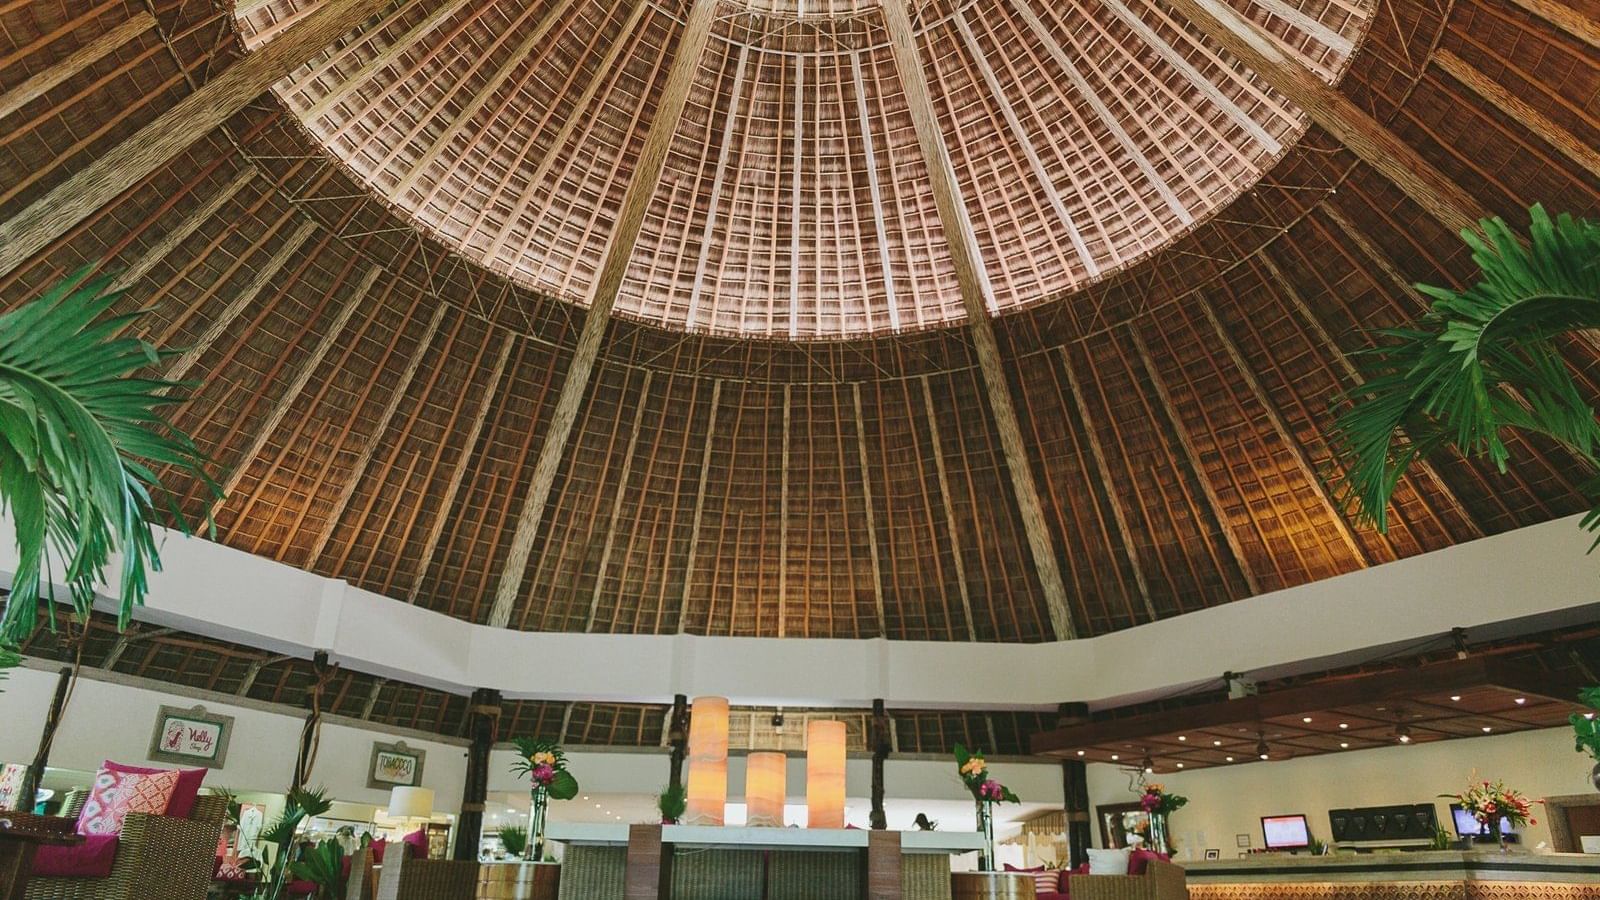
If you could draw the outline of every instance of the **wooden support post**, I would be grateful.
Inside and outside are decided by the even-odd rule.
[[[972,339],[1018,507],[1056,638],[1071,639],[1076,633],[1055,546],[1039,500],[1027,447],[1021,436],[1005,368],[989,316],[988,278],[929,92],[905,0],[884,0],[883,9],[892,56],[906,96],[911,118],[930,177],[930,186],[944,231],[964,303]]]
[[[669,900],[671,893],[673,848],[663,842],[662,826],[658,824],[633,824],[629,828],[623,900]]]
[[[527,495],[522,505],[506,562],[500,574],[489,618],[491,628],[508,626],[555,477],[583,399],[616,300],[653,195],[658,184],[715,17],[716,0],[695,0],[677,47],[660,102],[618,212],[615,225],[592,286],[588,313],[538,455]]]
[[[24,800],[26,807],[31,810],[31,803],[47,767],[54,740],[65,711],[66,705],[76,678],[75,666],[63,666],[58,672],[58,680],[34,759],[25,776],[19,794]]]
[[[672,705],[667,739],[671,749],[669,765],[669,788],[684,788],[683,769],[687,754],[687,742],[690,715],[687,696],[683,694],[676,694]]]
[[[27,207],[0,226],[0,277],[5,276],[123,192],[136,185],[233,116],[280,79],[312,59],[335,41],[393,0],[328,0],[269,44],[249,54]]]
[[[1085,762],[1076,758],[1062,761],[1064,813],[1069,847],[1070,867],[1075,868],[1088,860],[1087,851],[1091,844],[1090,800],[1087,783]],[[1087,723],[1090,717],[1086,703],[1064,703],[1059,705],[1058,727]]]
[[[902,868],[903,856],[900,831],[875,830],[868,833],[868,846],[865,852],[865,874],[863,896],[866,900],[902,900]]]
[[[1355,104],[1285,52],[1273,37],[1221,0],[1162,0],[1165,4],[1192,22],[1197,28],[1306,113],[1316,123],[1453,232],[1474,228],[1483,206],[1465,190]]]
[[[474,691],[469,706],[469,734],[471,742],[467,754],[467,768],[461,809],[458,817],[453,859],[460,861],[472,862],[477,860],[490,776],[490,754],[497,738],[502,709],[502,695],[497,690],[481,688]]]
[[[872,775],[870,828],[881,831],[888,829],[885,806],[885,763],[892,749],[892,735],[884,699],[874,699],[870,732],[872,752]]]

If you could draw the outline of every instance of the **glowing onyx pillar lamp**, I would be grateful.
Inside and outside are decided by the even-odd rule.
[[[786,779],[787,759],[785,754],[774,752],[751,753],[747,758],[746,782],[747,825],[759,827],[783,827],[786,796]]]
[[[687,803],[683,823],[690,825],[723,825],[727,791],[727,761],[729,738],[729,704],[725,697],[699,697],[692,702],[688,749]]]
[[[808,828],[845,828],[844,814],[846,781],[846,727],[842,721],[811,721],[807,727],[807,786]]]

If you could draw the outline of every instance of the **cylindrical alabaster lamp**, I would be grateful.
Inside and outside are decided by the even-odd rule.
[[[845,828],[844,814],[846,783],[846,727],[842,721],[809,721],[807,728],[807,788],[808,828]]]
[[[391,796],[387,814],[390,818],[403,820],[428,819],[433,815],[435,792],[431,789],[416,787],[393,787],[391,791]]]
[[[768,827],[783,827],[786,796],[786,777],[787,759],[785,754],[774,752],[756,752],[747,756],[746,786],[747,824],[751,826]]]
[[[729,703],[725,697],[698,697],[692,702],[688,749],[687,803],[683,823],[690,825],[713,825],[723,825],[727,793],[727,759],[729,739]]]

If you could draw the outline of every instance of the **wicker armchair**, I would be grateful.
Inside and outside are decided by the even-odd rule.
[[[392,844],[385,853],[378,880],[376,900],[474,900],[477,891],[480,867],[478,862],[418,859],[410,857],[410,848],[403,844]],[[352,865],[352,887],[354,883],[355,872],[359,867]]]
[[[189,820],[138,813],[129,813],[124,824],[112,873],[106,878],[77,878],[33,877],[29,882],[25,900],[205,900],[214,871],[217,845],[226,811],[226,800],[219,796],[200,796]]]
[[[1185,871],[1182,867],[1158,860],[1151,860],[1144,875],[1112,875],[1078,876],[1071,879],[1071,895],[1074,900],[1188,900]]]

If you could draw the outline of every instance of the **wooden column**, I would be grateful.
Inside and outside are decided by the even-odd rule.
[[[461,809],[459,813],[453,859],[460,861],[477,861],[486,802],[489,777],[490,752],[498,736],[502,697],[499,691],[485,688],[475,690],[471,698],[469,725],[470,743],[467,756],[468,761]]]
[[[687,741],[690,714],[687,695],[676,694],[673,702],[668,733],[668,742],[671,749],[669,765],[669,788],[680,788],[684,787],[683,768],[687,753]]]
[[[657,111],[619,209],[615,225],[591,289],[589,309],[535,465],[530,487],[520,512],[507,560],[498,582],[488,624],[494,627],[506,627],[520,589],[548,497],[590,378],[615,300],[622,286],[643,221],[659,180],[713,22],[716,0],[696,0],[680,39]]]
[[[885,763],[892,749],[892,735],[884,699],[875,699],[873,703],[873,714],[870,733],[873,753],[872,761],[871,810],[870,827],[876,831],[887,830],[887,823],[885,805]]]
[[[1070,857],[1070,866],[1074,868],[1087,861],[1087,850],[1092,844],[1089,795],[1086,777],[1086,762],[1078,759],[1062,760],[1063,788],[1063,803]],[[1060,703],[1058,727],[1086,724],[1089,719],[1087,703]]]
[[[868,835],[868,846],[865,852],[865,874],[863,896],[866,900],[902,900],[902,864],[903,858],[900,833],[883,830],[873,830]]]
[[[1475,227],[1483,209],[1479,202],[1406,143],[1284,51],[1276,39],[1221,0],[1161,0],[1297,106],[1369,166],[1391,181],[1427,212],[1455,232]]]
[[[623,900],[669,900],[671,893],[672,871],[672,846],[664,843],[662,826],[658,824],[634,824],[629,827]]]
[[[275,82],[314,58],[337,39],[385,7],[393,0],[329,0],[268,44],[251,53],[102,156],[60,184],[0,226],[0,278],[8,274],[108,202],[140,182],[245,107]]]
[[[1044,517],[1026,447],[1021,435],[1004,367],[989,316],[988,277],[932,103],[905,0],[884,0],[883,7],[892,54],[930,177],[930,186],[937,206],[961,292],[976,355],[1034,563],[1056,638],[1072,639],[1076,634],[1054,542]]]

